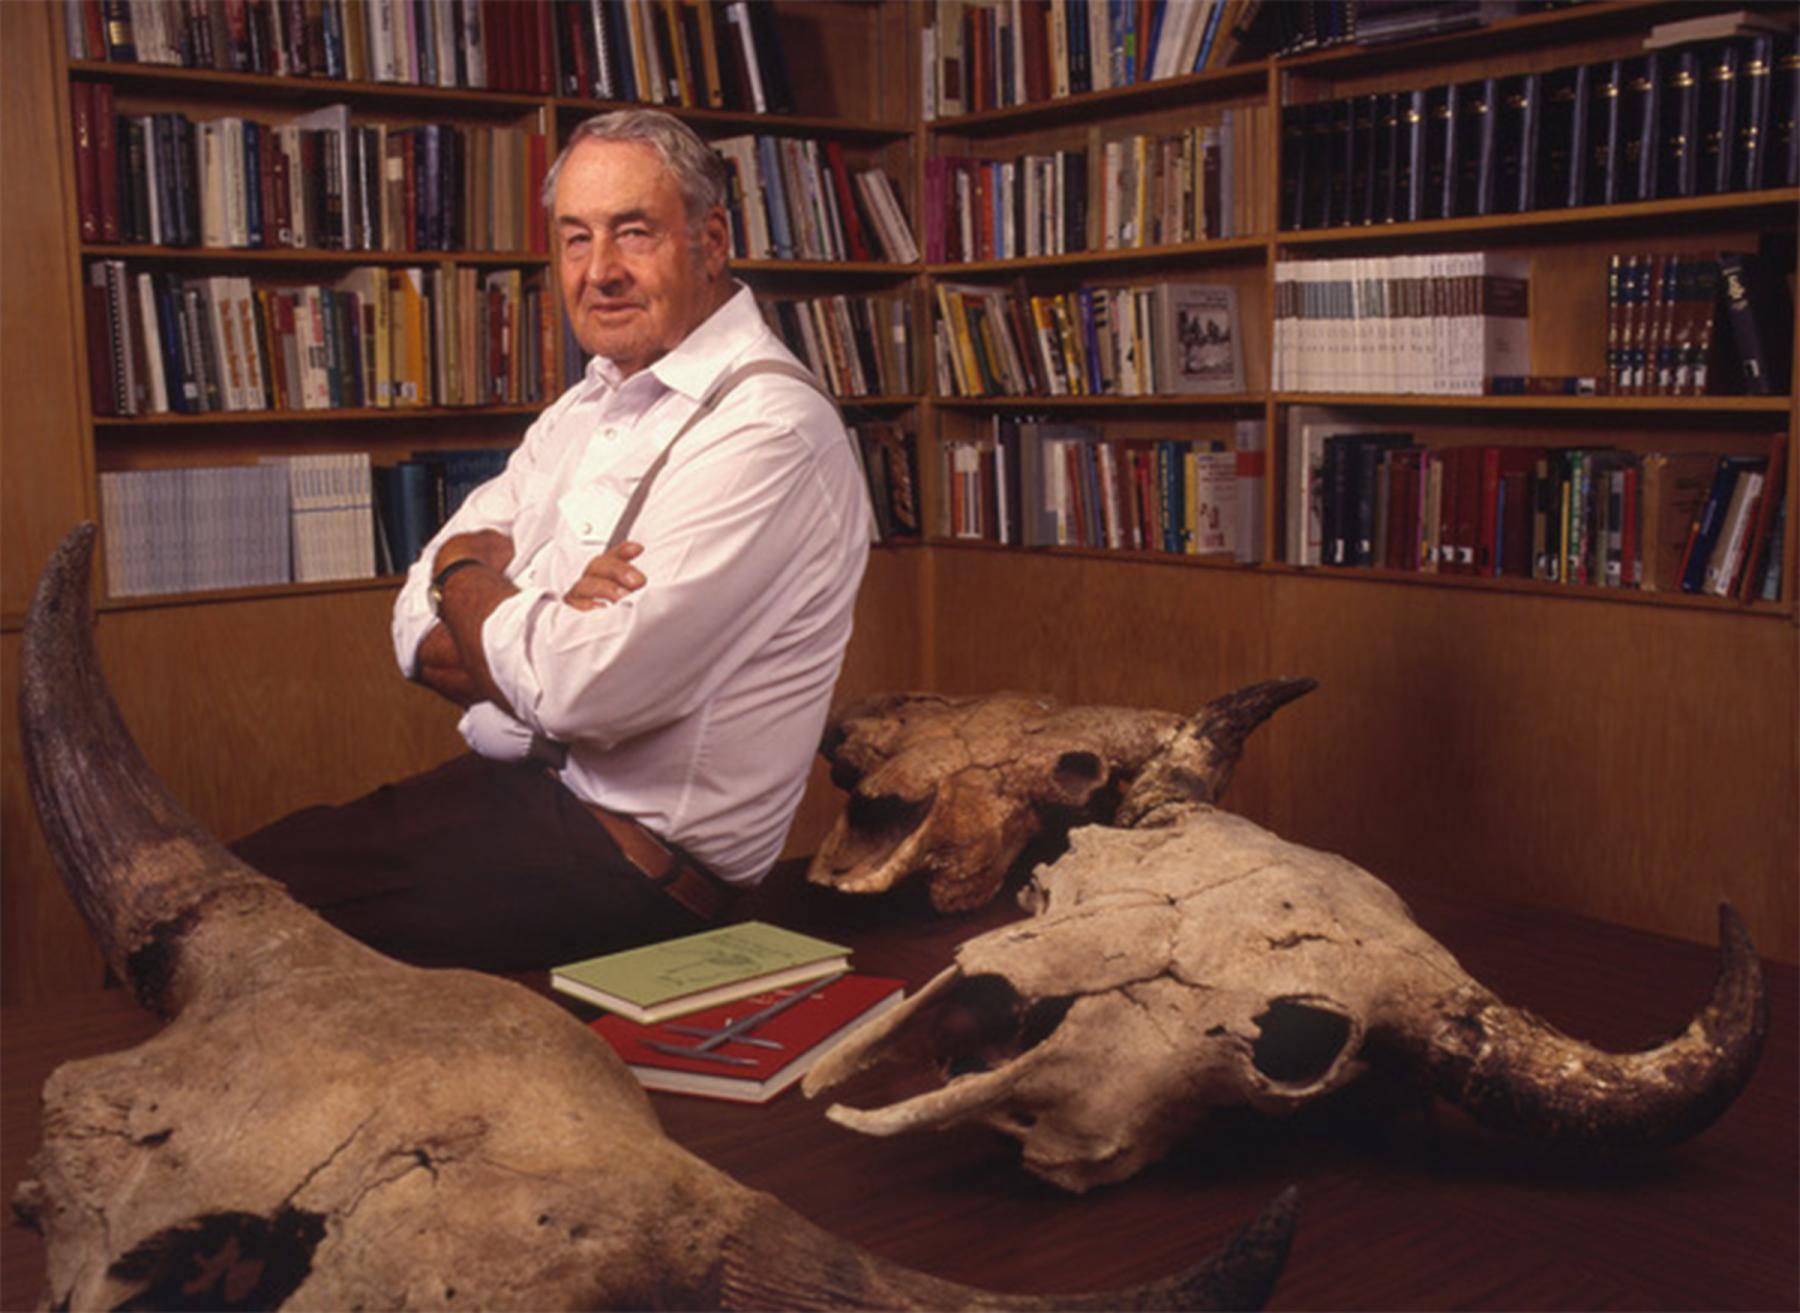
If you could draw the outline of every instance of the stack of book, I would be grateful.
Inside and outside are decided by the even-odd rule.
[[[927,259],[935,263],[1039,257],[1085,250],[1134,248],[1256,235],[1272,227],[1263,175],[1272,145],[1267,106],[1230,107],[1178,132],[1134,133],[1105,139],[1096,126],[1084,151],[1063,149],[1003,160],[936,154],[926,164]]]
[[[1496,376],[1518,377],[1529,373],[1529,259],[1490,251],[1277,262],[1275,278],[1274,383],[1278,391],[1483,395]]]
[[[1288,106],[1282,113],[1281,227],[1292,230],[1453,218],[1800,186],[1800,142],[1793,127],[1797,47],[1793,10],[1770,7],[1739,14],[1744,35],[1667,46],[1681,34],[1652,35],[1643,54],[1589,64]]]
[[[914,389],[910,354],[912,303],[908,296],[892,294],[848,297],[840,295],[807,299],[768,298],[759,301],[765,317],[788,345],[838,397],[895,396],[910,394]]]
[[[165,413],[526,404],[547,400],[555,383],[550,334],[559,312],[544,288],[544,273],[450,265],[396,268],[361,266],[344,273],[333,285],[279,283],[227,275],[184,276],[171,271],[131,270],[122,259],[90,262],[86,311],[94,413],[110,417]]]
[[[1425,448],[1406,433],[1377,430],[1364,422],[1309,406],[1289,411],[1286,555],[1291,564],[1361,567],[1652,591],[1676,591],[1749,600],[1779,600],[1786,499],[1781,494],[1787,439],[1775,434],[1764,452],[1722,455],[1714,452],[1638,452],[1608,447],[1551,448],[1526,442]]]
[[[233,115],[196,121],[177,111],[116,115],[111,85],[74,79],[71,85],[79,219],[84,240],[216,249],[463,250],[547,253],[548,233],[542,207],[533,203],[545,173],[548,147],[544,133],[487,125],[352,123],[347,105],[330,105],[275,125]]]
[[[1107,438],[1098,427],[1077,423],[997,417],[990,437],[981,441],[953,440],[940,444],[941,485],[946,491],[939,531],[949,537],[1023,546],[1057,546],[1224,556],[1246,564],[1262,558],[1264,466],[1263,420],[1236,420],[1232,441],[1201,439]]]
[[[922,30],[922,63],[926,73],[924,104],[926,118],[947,117],[1226,68],[1238,58],[1264,0],[1144,0],[1140,3],[1107,3],[1103,0],[1013,0],[1002,5],[965,0],[937,0],[931,18]]]
[[[984,285],[939,282],[934,285],[939,310],[933,342],[940,393],[959,396],[1092,395],[1143,396],[1241,392],[1245,387],[1235,288],[1226,284],[1163,283],[1146,286],[1086,287],[1058,296]]]
[[[847,164],[838,142],[745,133],[719,139],[711,144],[726,162],[730,180],[728,207],[734,255],[747,258],[916,263],[918,253],[904,209],[887,175],[878,167],[854,169]]]
[[[836,1040],[903,1000],[903,981],[850,972],[848,948],[763,922],[751,921],[555,967],[550,976],[552,988],[610,1013],[590,1023],[647,1088],[756,1103],[765,1102],[798,1080]]]

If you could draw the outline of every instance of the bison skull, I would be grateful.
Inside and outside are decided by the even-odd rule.
[[[23,641],[21,721],[33,794],[63,875],[114,969],[171,1024],[136,1050],[61,1067],[45,1089],[44,1142],[15,1206],[46,1235],[49,1307],[585,1308],[766,1307],[1260,1307],[1283,1260],[1292,1200],[1279,1200],[1212,1264],[1139,1290],[1012,1300],[899,1268],[858,1250],[701,1162],[662,1134],[647,1098],[609,1048],[569,1014],[518,985],[468,972],[416,970],[344,937],[199,831],[152,775],[130,741],[98,670],[85,594],[92,528],[67,541],[39,586]]]
[[[1202,804],[1156,828],[1077,830],[1066,855],[1038,875],[1026,894],[1037,915],[964,942],[953,965],[903,1006],[834,1049],[805,1079],[809,1095],[834,1088],[865,1068],[932,1063],[947,1084],[873,1110],[834,1105],[828,1114],[848,1127],[878,1135],[980,1121],[1020,1140],[1028,1169],[1072,1191],[1128,1177],[1197,1127],[1211,1109],[1237,1104],[1279,1115],[1350,1083],[1372,1061],[1391,1056],[1482,1120],[1507,1130],[1600,1148],[1656,1146],[1696,1133],[1733,1099],[1755,1067],[1765,1022],[1761,968],[1734,913],[1722,910],[1724,961],[1714,998],[1681,1036],[1660,1048],[1620,1056],[1598,1051],[1499,1001],[1420,928],[1392,889],[1346,860],[1285,841],[1248,821]]]
[[[1210,703],[1189,719],[1164,711],[1061,705],[1048,697],[1011,693],[962,698],[925,694],[889,694],[858,701],[834,713],[821,744],[836,783],[852,797],[811,863],[808,879],[849,893],[881,893],[916,875],[926,875],[931,903],[940,912],[964,911],[987,903],[1001,887],[1008,870],[1034,836],[1092,820],[1132,824],[1171,799],[1215,802],[1222,796],[1249,732],[1277,708],[1314,687],[1312,680],[1280,680],[1252,686]]]

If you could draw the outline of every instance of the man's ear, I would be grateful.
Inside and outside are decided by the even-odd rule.
[[[708,212],[701,226],[701,240],[705,269],[709,279],[716,279],[722,276],[729,262],[731,254],[730,224],[723,207],[714,206]]]

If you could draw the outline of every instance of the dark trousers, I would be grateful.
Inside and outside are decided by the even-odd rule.
[[[395,958],[425,966],[460,966],[492,971],[529,971],[703,929],[709,924],[650,883],[579,800],[538,765],[494,762],[472,753],[343,805],[306,808],[230,845],[239,858],[286,885],[296,899],[348,934]]]

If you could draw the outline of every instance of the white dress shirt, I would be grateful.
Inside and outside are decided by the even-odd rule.
[[[395,606],[393,633],[398,661],[409,678],[417,672],[419,643],[435,622],[426,593],[438,545],[454,534],[490,528],[509,534],[516,550],[507,574],[520,590],[486,618],[481,635],[492,675],[517,715],[483,702],[458,727],[484,756],[521,757],[534,734],[569,746],[561,780],[579,797],[633,817],[735,884],[757,882],[777,858],[800,799],[843,659],[869,539],[867,495],[849,439],[833,407],[804,383],[772,374],[742,382],[677,444],[628,536],[645,548],[634,562],[648,582],[617,604],[582,611],[560,600],[606,543],[637,481],[721,375],[753,359],[796,360],[765,324],[750,292],[743,288],[671,352],[627,379],[601,358],[531,426],[503,473],[471,494],[414,563]]]

